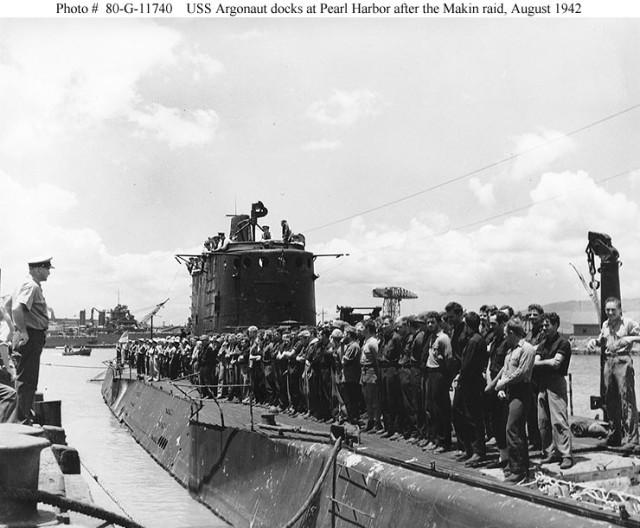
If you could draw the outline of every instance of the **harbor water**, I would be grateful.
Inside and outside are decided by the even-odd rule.
[[[189,493],[156,463],[133,439],[126,428],[117,421],[103,401],[101,394],[101,383],[91,379],[99,376],[105,369],[103,362],[115,357],[115,349],[93,349],[90,357],[74,356],[62,356],[62,349],[45,349],[43,353],[39,389],[47,400],[62,400],[62,424],[66,432],[68,444],[78,450],[83,466],[82,471],[97,504],[114,512],[128,514],[143,526],[169,528],[194,527],[218,527],[229,526],[204,506],[190,497]]]

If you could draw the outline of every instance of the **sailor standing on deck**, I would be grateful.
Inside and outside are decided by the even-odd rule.
[[[535,348],[525,340],[526,333],[520,320],[512,317],[505,326],[505,337],[508,349],[503,368],[496,386],[498,397],[508,402],[508,415],[506,427],[506,435],[509,464],[505,471],[505,481],[515,483],[527,479],[529,475],[529,458],[526,425],[528,410],[531,400],[531,380],[535,359]]]
[[[41,283],[47,280],[53,267],[51,263],[52,258],[32,259],[28,264],[29,268],[29,275],[13,295],[12,300],[12,317],[15,325],[14,342],[14,349],[18,358],[16,371],[17,411],[17,418],[19,422],[30,425],[33,403],[38,384],[41,354],[45,344],[45,337],[49,322],[48,309],[41,287]]]
[[[529,407],[529,414],[527,418],[527,429],[529,445],[530,450],[537,451],[543,448],[538,422],[537,410],[538,388],[538,383],[535,376],[531,380],[532,396],[532,400]],[[529,304],[527,318],[530,323],[530,328],[525,338],[525,340],[537,348],[545,338],[545,334],[542,325],[543,325],[542,318],[544,314],[544,310],[540,304]]]
[[[382,339],[378,362],[381,372],[380,397],[385,429],[383,437],[396,439],[400,437],[400,428],[404,414],[404,409],[402,405],[402,394],[398,370],[398,362],[403,350],[401,330],[402,319],[398,318],[395,322],[388,316],[384,316],[382,323]]]
[[[640,342],[640,324],[622,316],[621,300],[613,296],[605,300],[605,311],[608,319],[603,323],[601,332],[597,339],[588,342],[588,350],[594,352],[597,346],[605,348],[606,361],[604,367],[605,403],[610,425],[610,429],[607,444],[611,446],[621,446],[627,452],[638,448],[638,414],[636,401],[633,363],[630,355],[634,342]]]
[[[533,379],[537,381],[538,389],[538,400],[537,398],[539,429],[541,434],[542,446],[547,456],[541,463],[548,463],[561,462],[560,469],[569,469],[573,464],[571,437],[568,415],[568,396],[566,378],[571,356],[571,344],[558,333],[560,319],[557,313],[551,312],[543,315],[543,327],[546,337],[538,346],[534,365]]]
[[[465,465],[475,467],[486,457],[485,435],[483,417],[482,397],[485,386],[485,380],[484,375],[488,361],[486,340],[479,334],[480,318],[475,312],[468,312],[465,316],[465,332],[468,339],[462,354],[458,381],[452,406],[452,418],[458,440],[463,445],[463,452],[458,456],[458,460],[465,460]]]

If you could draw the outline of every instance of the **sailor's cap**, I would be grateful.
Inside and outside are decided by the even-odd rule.
[[[300,337],[310,337],[311,335],[311,333],[307,330],[303,330],[297,335]]]
[[[339,328],[338,330],[337,328],[333,330],[331,334],[331,338],[336,339],[342,339],[343,337],[343,333]]]
[[[44,257],[40,256],[29,260],[28,263],[29,267],[38,267],[53,268],[52,263],[51,264],[52,257]]]

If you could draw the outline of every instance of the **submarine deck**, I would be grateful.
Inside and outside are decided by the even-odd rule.
[[[566,511],[626,526],[640,526],[640,458],[599,447],[600,441],[595,438],[573,437],[574,463],[572,469],[561,471],[558,463],[541,465],[542,452],[531,453],[531,480],[520,484],[506,483],[501,469],[488,469],[488,465],[498,459],[498,451],[495,445],[487,445],[487,457],[478,467],[472,468],[457,460],[453,451],[442,453],[427,451],[402,439],[394,441],[361,431],[360,441],[344,447],[353,453],[401,468],[497,492],[539,504],[562,508]],[[333,444],[330,435],[331,424],[319,422],[308,418],[280,413],[275,415],[275,425],[268,425],[261,415],[270,414],[268,406],[220,400],[198,398],[196,387],[185,380],[175,381],[164,380],[156,381],[144,380],[146,384],[178,398],[191,398],[193,404],[201,402],[201,406],[192,417],[192,422],[206,426],[232,428],[262,435],[276,441],[293,441]],[[131,372],[121,372],[122,378],[135,377],[135,371]]]

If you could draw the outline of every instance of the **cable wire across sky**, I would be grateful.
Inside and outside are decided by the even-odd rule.
[[[533,147],[510,155],[501,159],[471,171],[402,197],[382,204],[339,219],[310,229],[304,231],[308,233],[345,222],[354,218],[368,214],[392,206],[460,181],[512,160],[516,159],[526,154],[533,152],[549,145],[587,130],[640,108],[640,103],[639,103],[615,113],[602,118],[569,132],[548,140]]]
[[[584,189],[587,185],[583,185],[563,193],[551,196],[543,200],[514,208],[477,220],[464,224],[448,228],[444,230],[420,237],[413,238],[414,241],[423,240],[440,236],[445,235],[450,232],[466,229],[480,225],[490,221],[509,216],[559,199],[565,196],[579,192]],[[640,165],[636,167],[608,176],[595,180],[591,180],[590,183],[600,184],[617,178],[622,176],[629,175],[640,170]],[[356,257],[387,249],[397,248],[400,244],[391,244],[389,245],[376,247],[366,251],[350,250],[350,256]],[[323,274],[342,266],[349,261],[346,260],[336,265],[321,271]]]

